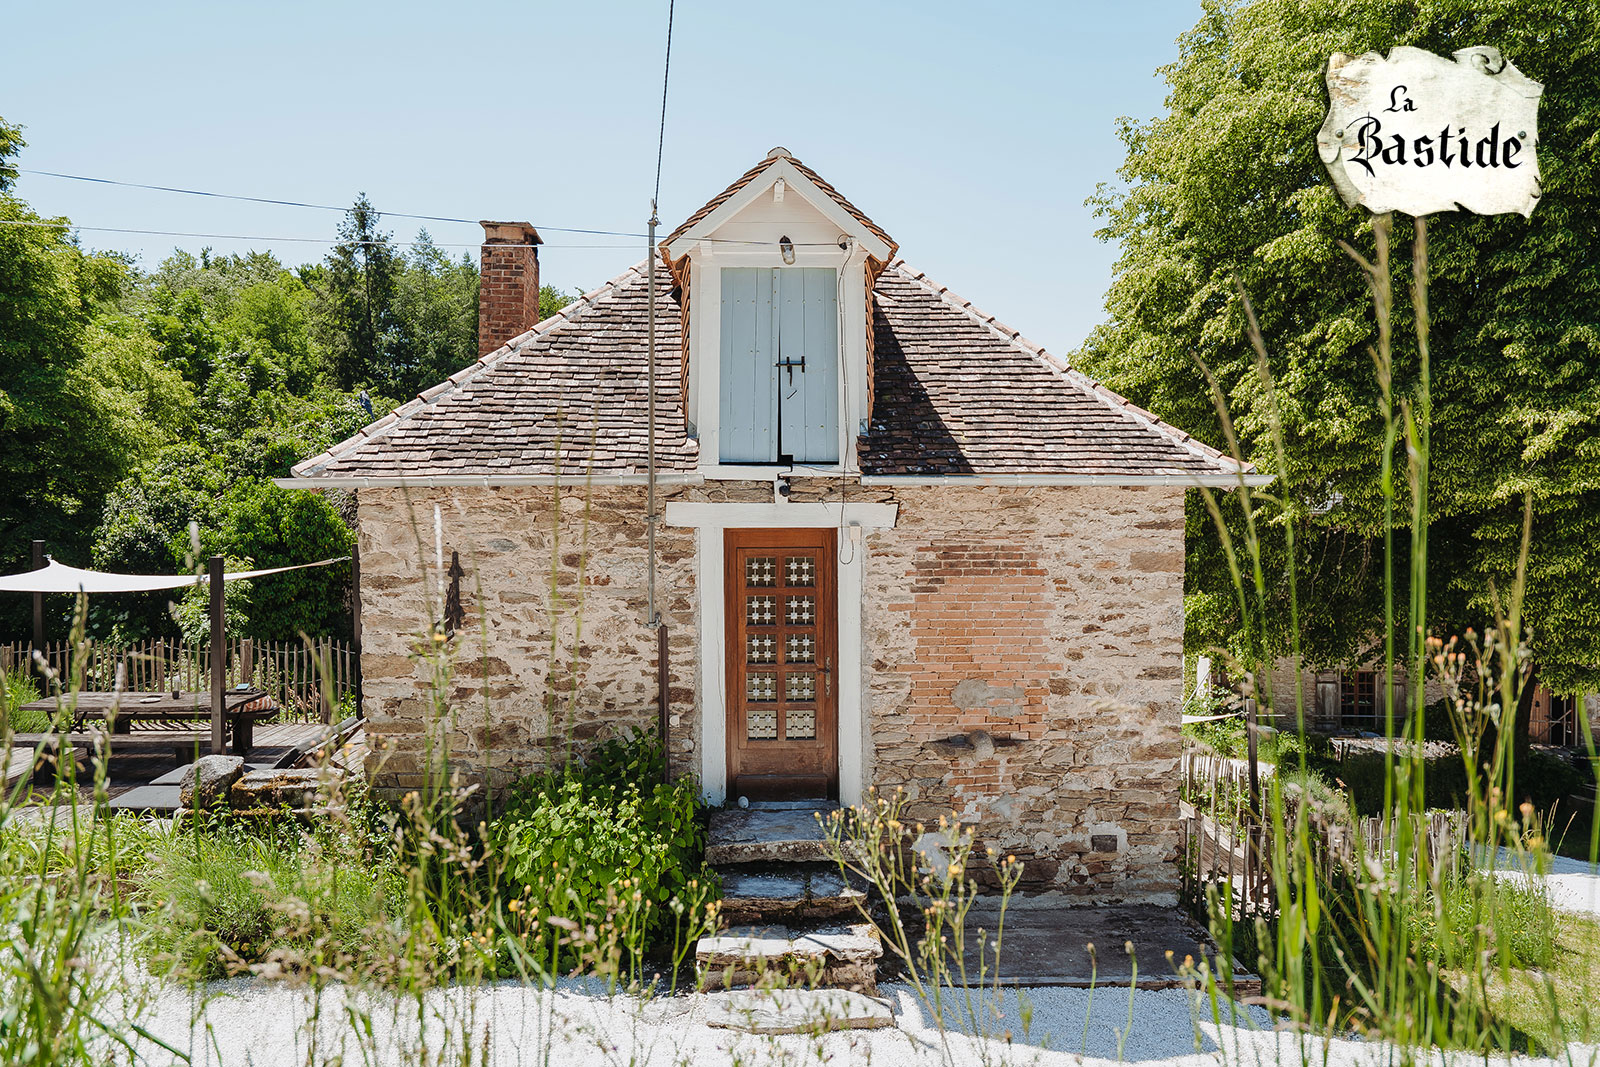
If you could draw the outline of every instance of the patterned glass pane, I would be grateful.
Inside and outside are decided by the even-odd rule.
[[[747,635],[747,663],[756,664],[768,664],[776,662],[777,642],[776,638],[770,634],[751,633]]]
[[[774,702],[777,698],[777,674],[769,672],[749,672],[746,678],[746,700],[752,702]]]
[[[789,672],[785,678],[785,697],[786,701],[803,702],[814,701],[816,692],[815,674],[808,672]]]
[[[791,596],[786,598],[785,619],[789,625],[812,625],[815,620],[815,600],[814,596]]]
[[[748,625],[759,626],[773,625],[777,617],[777,601],[775,596],[751,596],[746,598],[747,602],[747,611],[746,620]]]
[[[777,738],[777,711],[762,711],[750,710],[746,716],[747,738],[751,740],[765,740]]]
[[[785,646],[785,663],[815,663],[815,640],[812,635],[805,633],[791,633],[786,637]]]
[[[763,587],[775,585],[777,572],[776,561],[775,557],[749,557],[746,562],[746,584],[753,587]]]
[[[786,558],[786,584],[792,586],[813,586],[815,582],[815,562],[813,557],[801,556],[791,556]]]
[[[786,713],[785,735],[787,740],[810,740],[815,738],[815,712],[811,710],[790,709]]]

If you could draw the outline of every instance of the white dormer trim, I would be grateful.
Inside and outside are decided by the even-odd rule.
[[[721,267],[819,267],[837,270],[841,331],[839,391],[839,466],[797,463],[797,468],[845,473],[859,473],[856,443],[867,412],[866,353],[867,312],[865,287],[867,250],[857,241],[848,249],[805,247],[795,249],[795,264],[784,264],[775,246],[722,244],[701,241],[690,247],[689,376],[688,410],[699,445],[699,473],[708,480],[767,478],[766,467],[721,464],[720,420],[721,320]]]
[[[766,169],[707,215],[663,247],[669,259],[678,259],[684,249],[710,235],[761,196],[771,196],[775,182],[782,178],[787,192],[797,193],[838,228],[839,232],[854,237],[858,245],[879,261],[887,262],[892,252],[889,246],[835,201],[833,197],[820,188],[787,158],[774,158]]]

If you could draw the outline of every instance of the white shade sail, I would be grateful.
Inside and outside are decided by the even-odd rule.
[[[155,591],[207,584],[209,575],[147,575],[106,573],[72,567],[51,560],[44,568],[17,574],[0,576],[0,592],[93,594]],[[345,556],[305,564],[257,570],[224,573],[224,581],[242,580],[311,567],[320,567],[351,559]]]

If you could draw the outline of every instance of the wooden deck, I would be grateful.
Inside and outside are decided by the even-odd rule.
[[[179,757],[175,750],[186,730],[141,729],[132,735],[147,743],[120,753],[116,745],[130,735],[113,735],[113,755],[108,768],[108,791],[113,809],[165,813],[177,808],[178,773],[193,756]],[[320,723],[288,722],[257,725],[247,767],[270,767],[294,750],[310,748],[331,729]],[[331,764],[354,774],[363,774],[367,748],[363,731],[359,726],[330,758]],[[18,745],[6,770],[10,783],[28,775],[32,767],[32,746]],[[93,786],[85,765],[78,776],[79,802],[92,800]],[[51,789],[47,781],[36,782],[34,800],[47,803]],[[209,741],[200,745],[200,755],[209,755]],[[164,742],[159,738],[162,733],[171,733],[171,739]],[[156,745],[147,744],[154,737]]]

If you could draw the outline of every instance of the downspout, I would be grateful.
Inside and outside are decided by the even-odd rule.
[[[663,748],[663,781],[670,780],[670,764],[668,740],[669,715],[668,704],[668,634],[664,621],[657,611],[655,601],[656,579],[656,561],[655,538],[658,519],[656,496],[656,257],[655,238],[658,222],[656,202],[653,198],[647,238],[647,377],[648,403],[647,463],[647,624],[657,630],[658,736]]]

